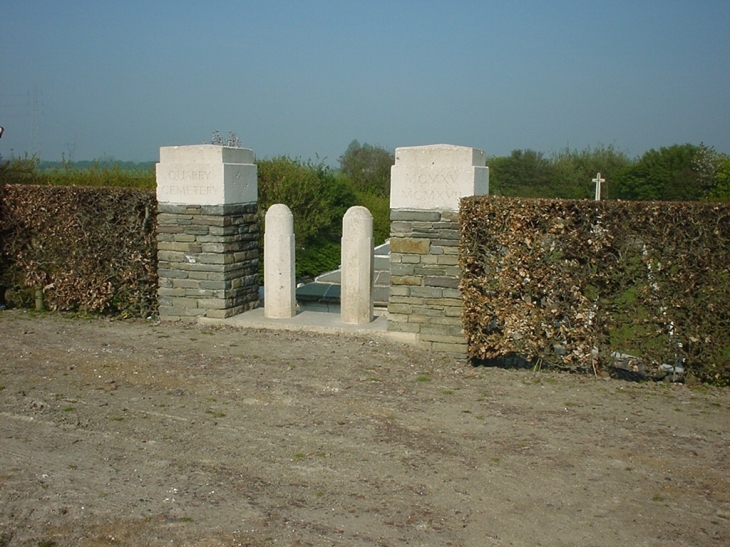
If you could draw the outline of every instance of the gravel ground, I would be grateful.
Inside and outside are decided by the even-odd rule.
[[[13,310],[0,313],[0,547],[29,546],[183,545],[190,546],[508,546],[725,546],[730,544],[730,390],[663,383],[636,383],[557,373],[482,368],[410,347],[366,338],[77,318]]]

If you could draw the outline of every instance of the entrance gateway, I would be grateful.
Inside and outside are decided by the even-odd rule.
[[[159,294],[161,320],[196,321],[203,318],[225,319],[258,307],[258,244],[256,168],[252,150],[212,145],[161,147],[157,166]],[[413,335],[421,346],[436,351],[466,354],[466,343],[461,326],[461,296],[459,290],[458,244],[460,235],[458,223],[459,200],[463,197],[488,194],[488,174],[484,151],[468,147],[441,144],[435,145],[397,148],[395,165],[391,169],[391,227],[390,282],[387,330]],[[357,324],[372,318],[372,298],[360,299],[363,293],[372,292],[372,216],[356,207],[351,215],[354,228],[343,233],[343,247],[370,249],[343,256],[343,303],[352,302],[352,310],[342,314],[345,321]]]

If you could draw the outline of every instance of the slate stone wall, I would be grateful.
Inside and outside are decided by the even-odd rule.
[[[457,211],[393,209],[391,215],[390,266],[391,270],[390,293],[388,309],[388,331],[415,334],[419,345],[429,350],[466,356],[467,346],[462,326],[462,298],[459,290],[460,274],[458,259],[460,234]]]
[[[257,203],[218,205],[187,205],[158,203],[157,232],[159,285],[158,292],[160,320],[194,322],[200,317],[225,318],[259,307],[258,269],[258,244]]]

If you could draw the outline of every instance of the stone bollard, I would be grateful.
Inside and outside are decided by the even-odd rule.
[[[374,250],[373,227],[373,217],[366,207],[356,206],[351,208],[344,214],[341,259],[341,320],[346,323],[353,324],[366,324],[372,321],[373,313]]]
[[[282,204],[274,204],[267,212],[265,218],[264,253],[264,297],[265,317],[279,319],[295,317],[296,313],[295,258],[295,237],[293,231],[293,216],[289,208]]]

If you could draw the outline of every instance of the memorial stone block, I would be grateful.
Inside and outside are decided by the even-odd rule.
[[[391,168],[391,188],[390,209],[395,210],[401,209],[422,210],[447,210],[458,211],[460,197],[488,194],[488,169],[485,165],[485,153],[481,150],[467,147],[439,144],[435,145],[396,148],[395,163]]]
[[[160,152],[160,161],[156,166],[158,202],[177,203],[200,205],[219,205],[235,203],[251,203],[257,201],[257,170],[255,165],[253,152],[249,149],[225,147],[213,145],[161,147]]]
[[[158,209],[157,225],[159,286],[158,291],[159,313],[162,320],[196,321],[198,317],[225,318],[258,307],[258,235],[257,212],[257,173],[251,150],[210,145],[164,147],[160,148],[160,162],[156,165]]]
[[[458,265],[459,228],[458,223],[459,200],[463,197],[488,194],[488,172],[483,151],[467,147],[440,144],[436,145],[396,148],[396,163],[391,169],[391,282],[388,315],[388,331],[412,333],[420,345],[430,350],[465,356],[467,347],[460,320],[462,302],[459,290],[460,272]]]

